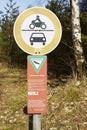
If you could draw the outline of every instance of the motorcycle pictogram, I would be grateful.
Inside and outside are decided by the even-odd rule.
[[[47,26],[46,26],[45,22],[43,22],[41,21],[39,16],[37,15],[35,20],[33,20],[29,26],[30,29],[34,29],[36,27],[43,29],[46,29]]]

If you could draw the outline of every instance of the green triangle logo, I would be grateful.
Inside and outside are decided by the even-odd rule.
[[[28,56],[28,58],[31,64],[36,72],[37,74],[39,72],[42,67],[42,66],[46,60],[47,57],[45,56]]]

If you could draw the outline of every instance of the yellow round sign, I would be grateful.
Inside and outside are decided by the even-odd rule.
[[[27,53],[34,55],[42,55],[47,54],[54,50],[57,46],[59,43],[61,39],[62,33],[62,28],[59,20],[55,14],[49,10],[45,8],[35,7],[34,8],[30,8],[26,10],[18,16],[16,22],[15,20],[14,28],[13,33],[14,31],[14,37],[18,45],[21,49]]]

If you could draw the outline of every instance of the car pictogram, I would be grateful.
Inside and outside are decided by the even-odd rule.
[[[44,34],[45,33],[32,33],[31,37],[30,38],[30,42],[32,46],[34,42],[35,44],[37,42],[38,43],[39,42],[43,44],[44,46],[46,42],[46,38]]]

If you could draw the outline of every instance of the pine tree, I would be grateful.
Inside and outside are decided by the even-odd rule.
[[[9,0],[9,4],[8,2],[4,8],[5,8],[5,14],[4,12],[0,13],[2,14],[1,21],[1,25],[0,23],[1,28],[1,32],[4,45],[3,43],[3,50],[5,53],[5,54],[8,58],[10,63],[12,64],[12,60],[14,53],[17,53],[18,49],[16,44],[14,40],[13,33],[13,26],[16,19],[19,13],[19,12],[18,8],[20,7],[16,7],[16,2],[13,1],[15,0]]]

